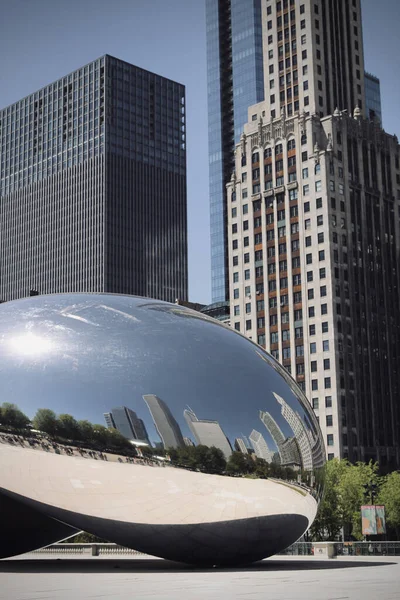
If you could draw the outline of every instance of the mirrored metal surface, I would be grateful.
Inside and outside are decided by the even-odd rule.
[[[56,523],[88,531],[108,540],[158,556],[194,563],[228,564],[256,560],[275,553],[297,540],[313,522],[322,491],[325,453],[317,421],[305,397],[285,370],[266,351],[226,326],[186,308],[149,299],[112,295],[71,294],[36,297],[0,305],[0,450],[0,503],[13,503]],[[11,408],[3,403],[13,403],[31,420],[22,429]],[[7,556],[7,544],[0,542],[0,556]],[[7,519],[6,509],[0,515],[0,528]],[[37,546],[47,543],[41,536]]]

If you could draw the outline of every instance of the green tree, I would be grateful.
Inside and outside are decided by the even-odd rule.
[[[397,539],[400,539],[400,472],[396,471],[391,473],[385,477],[378,495],[378,503],[384,505],[385,509],[387,524],[395,531]]]
[[[356,464],[351,464],[346,461],[338,486],[342,516],[342,523],[345,530],[345,536],[350,535],[359,541],[363,539],[361,524],[361,506],[366,503],[370,503],[370,498],[365,498],[365,485],[372,483],[379,487],[378,464],[371,461],[368,463],[357,462]]]
[[[97,424],[96,424],[94,425],[93,426],[93,440],[97,447],[102,448],[107,448],[110,437],[108,431],[108,430],[105,426]]]
[[[339,485],[344,472],[348,467],[348,462],[344,460],[335,459],[326,463],[325,470],[325,489],[324,496],[320,504],[317,515],[311,527],[310,531],[314,541],[334,540],[340,532],[342,525],[342,508],[340,498]]]
[[[92,423],[86,420],[79,420],[77,423],[79,430],[80,439],[85,442],[90,443],[92,443],[94,438],[94,434],[93,427]]]
[[[243,475],[252,473],[256,470],[256,465],[250,456],[243,453],[239,451],[236,451],[231,454],[227,463],[226,470],[228,474],[232,474]]]
[[[6,426],[17,429],[24,429],[30,424],[30,420],[16,405],[11,403],[5,402],[0,408],[0,423]]]
[[[58,422],[56,414],[50,409],[41,408],[37,410],[32,422],[35,429],[53,436],[57,434],[58,426]]]
[[[71,415],[67,414],[62,414],[58,416],[58,434],[63,437],[69,440],[77,440],[81,439],[81,434],[80,429],[78,423],[75,418]]]

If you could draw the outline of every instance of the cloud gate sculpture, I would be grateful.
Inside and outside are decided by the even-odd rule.
[[[307,400],[291,377],[266,351],[225,325],[187,308],[150,299],[104,294],[66,294],[33,297],[0,305],[0,558],[11,556],[61,540],[83,530],[110,541],[162,558],[196,564],[236,564],[258,560],[279,552],[297,540],[314,521],[323,487],[325,453],[319,427]]]

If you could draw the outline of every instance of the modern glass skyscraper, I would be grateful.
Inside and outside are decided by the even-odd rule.
[[[382,110],[381,103],[380,80],[372,74],[365,72],[364,76],[365,86],[365,96],[366,116],[371,119],[377,118],[382,124]]]
[[[211,243],[212,295],[213,302],[222,302],[228,299],[229,291],[227,260],[226,184],[230,179],[233,167],[233,152],[247,118],[248,106],[264,100],[264,88],[261,17],[261,0],[206,0],[208,100],[209,154]]]
[[[150,444],[145,425],[142,419],[138,418],[137,414],[132,410],[126,407],[114,407],[110,413],[105,413],[104,417],[108,428],[112,428],[117,429],[126,439],[141,441]]]
[[[28,295],[29,289],[37,289],[41,293],[64,292],[114,292],[140,295],[173,301],[177,298],[187,299],[187,245],[185,111],[185,91],[184,86],[109,56],[104,56],[0,111],[0,299],[9,300]]]

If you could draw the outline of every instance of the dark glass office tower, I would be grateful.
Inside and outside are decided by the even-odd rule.
[[[109,292],[133,294],[173,301],[177,298],[187,299],[187,218],[186,195],[185,98],[184,86],[109,56],[104,56],[0,112],[0,299],[9,300],[28,295],[30,288],[42,293],[65,292]]]
[[[232,174],[235,143],[239,140],[244,125],[247,121],[247,113],[248,107],[264,99],[264,88],[261,13],[261,0],[206,0],[208,92],[209,161],[210,189],[212,295],[213,302],[222,302],[228,298],[229,292],[227,253],[226,185]]]

